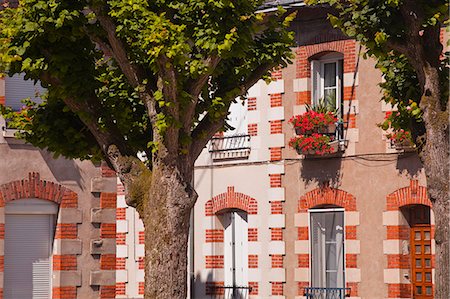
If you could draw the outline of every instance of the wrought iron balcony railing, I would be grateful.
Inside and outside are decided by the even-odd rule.
[[[238,135],[229,136],[213,137],[211,140],[209,152],[211,153],[213,160],[221,160],[242,159],[246,159],[249,157],[251,148],[250,145],[250,135],[244,134],[240,134]]]
[[[215,286],[216,295],[213,297],[216,299],[247,299],[249,298],[252,287],[248,286]]]
[[[350,296],[350,288],[329,288],[311,287],[307,287],[303,290],[305,290],[305,295],[307,299],[343,299]]]

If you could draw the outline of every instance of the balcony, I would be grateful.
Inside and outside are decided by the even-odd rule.
[[[250,292],[252,291],[252,287],[248,286],[214,286],[214,288],[213,293],[216,294],[212,296],[212,298],[219,299],[249,299],[250,297]]]
[[[250,143],[250,135],[244,134],[237,135],[227,136],[214,137],[211,139],[209,153],[210,151],[213,161],[227,160],[231,160],[248,159],[251,150]]]
[[[305,295],[307,299],[343,299],[347,297],[350,297],[350,288],[328,288],[312,287],[308,287],[304,289],[305,291],[304,295]]]

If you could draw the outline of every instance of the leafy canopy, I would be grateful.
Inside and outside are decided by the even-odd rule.
[[[218,130],[224,127],[229,105],[239,96],[245,96],[247,90],[260,78],[268,75],[273,67],[288,64],[293,37],[286,29],[293,16],[280,9],[270,15],[256,12],[262,0],[201,0],[155,1],[133,0],[22,0],[17,8],[6,8],[0,12],[0,69],[9,76],[25,72],[26,78],[42,84],[47,90],[44,103],[39,105],[29,105],[27,113],[15,114],[3,108],[8,117],[16,116],[25,131],[22,136],[34,145],[71,158],[99,158],[105,155],[108,147],[113,144],[119,148],[122,154],[133,155],[140,151],[152,155],[163,149],[173,155],[186,154],[195,159],[209,138]]]

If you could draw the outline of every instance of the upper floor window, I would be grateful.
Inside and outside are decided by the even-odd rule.
[[[44,92],[44,90],[39,83],[35,84],[32,80],[25,80],[24,75],[22,74],[17,74],[13,76],[5,78],[5,93],[6,105],[17,111],[21,110],[24,105],[21,101],[26,98],[30,98],[34,102],[41,103],[40,95]]]
[[[311,247],[311,286],[318,288],[344,288],[344,213],[343,209],[314,209],[310,211],[310,225]]]
[[[341,108],[342,104],[343,76],[343,54],[333,52],[328,54],[323,55],[311,61],[312,81],[312,105],[318,105],[322,100],[329,110],[337,110],[343,113]]]

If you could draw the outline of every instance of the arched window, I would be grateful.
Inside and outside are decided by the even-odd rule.
[[[224,227],[224,275],[225,293],[231,296],[230,298],[247,298],[248,294],[248,218],[246,212],[239,210],[230,210],[220,215],[221,221]]]
[[[333,207],[326,207],[324,208],[315,208],[309,210],[310,216],[310,226],[311,254],[311,286],[318,288],[344,288],[345,283],[344,274],[344,209]]]
[[[341,106],[342,104],[343,76],[343,56],[341,53],[333,52],[315,55],[311,60],[312,84],[312,105],[318,105],[320,100],[323,100],[326,105],[331,109],[336,109],[342,112]]]
[[[5,209],[5,235],[4,278],[4,299],[10,299],[27,298],[38,299],[51,298],[51,256],[53,239],[55,224],[55,218],[58,208],[57,204],[46,200],[32,199],[16,200],[7,203]]]

